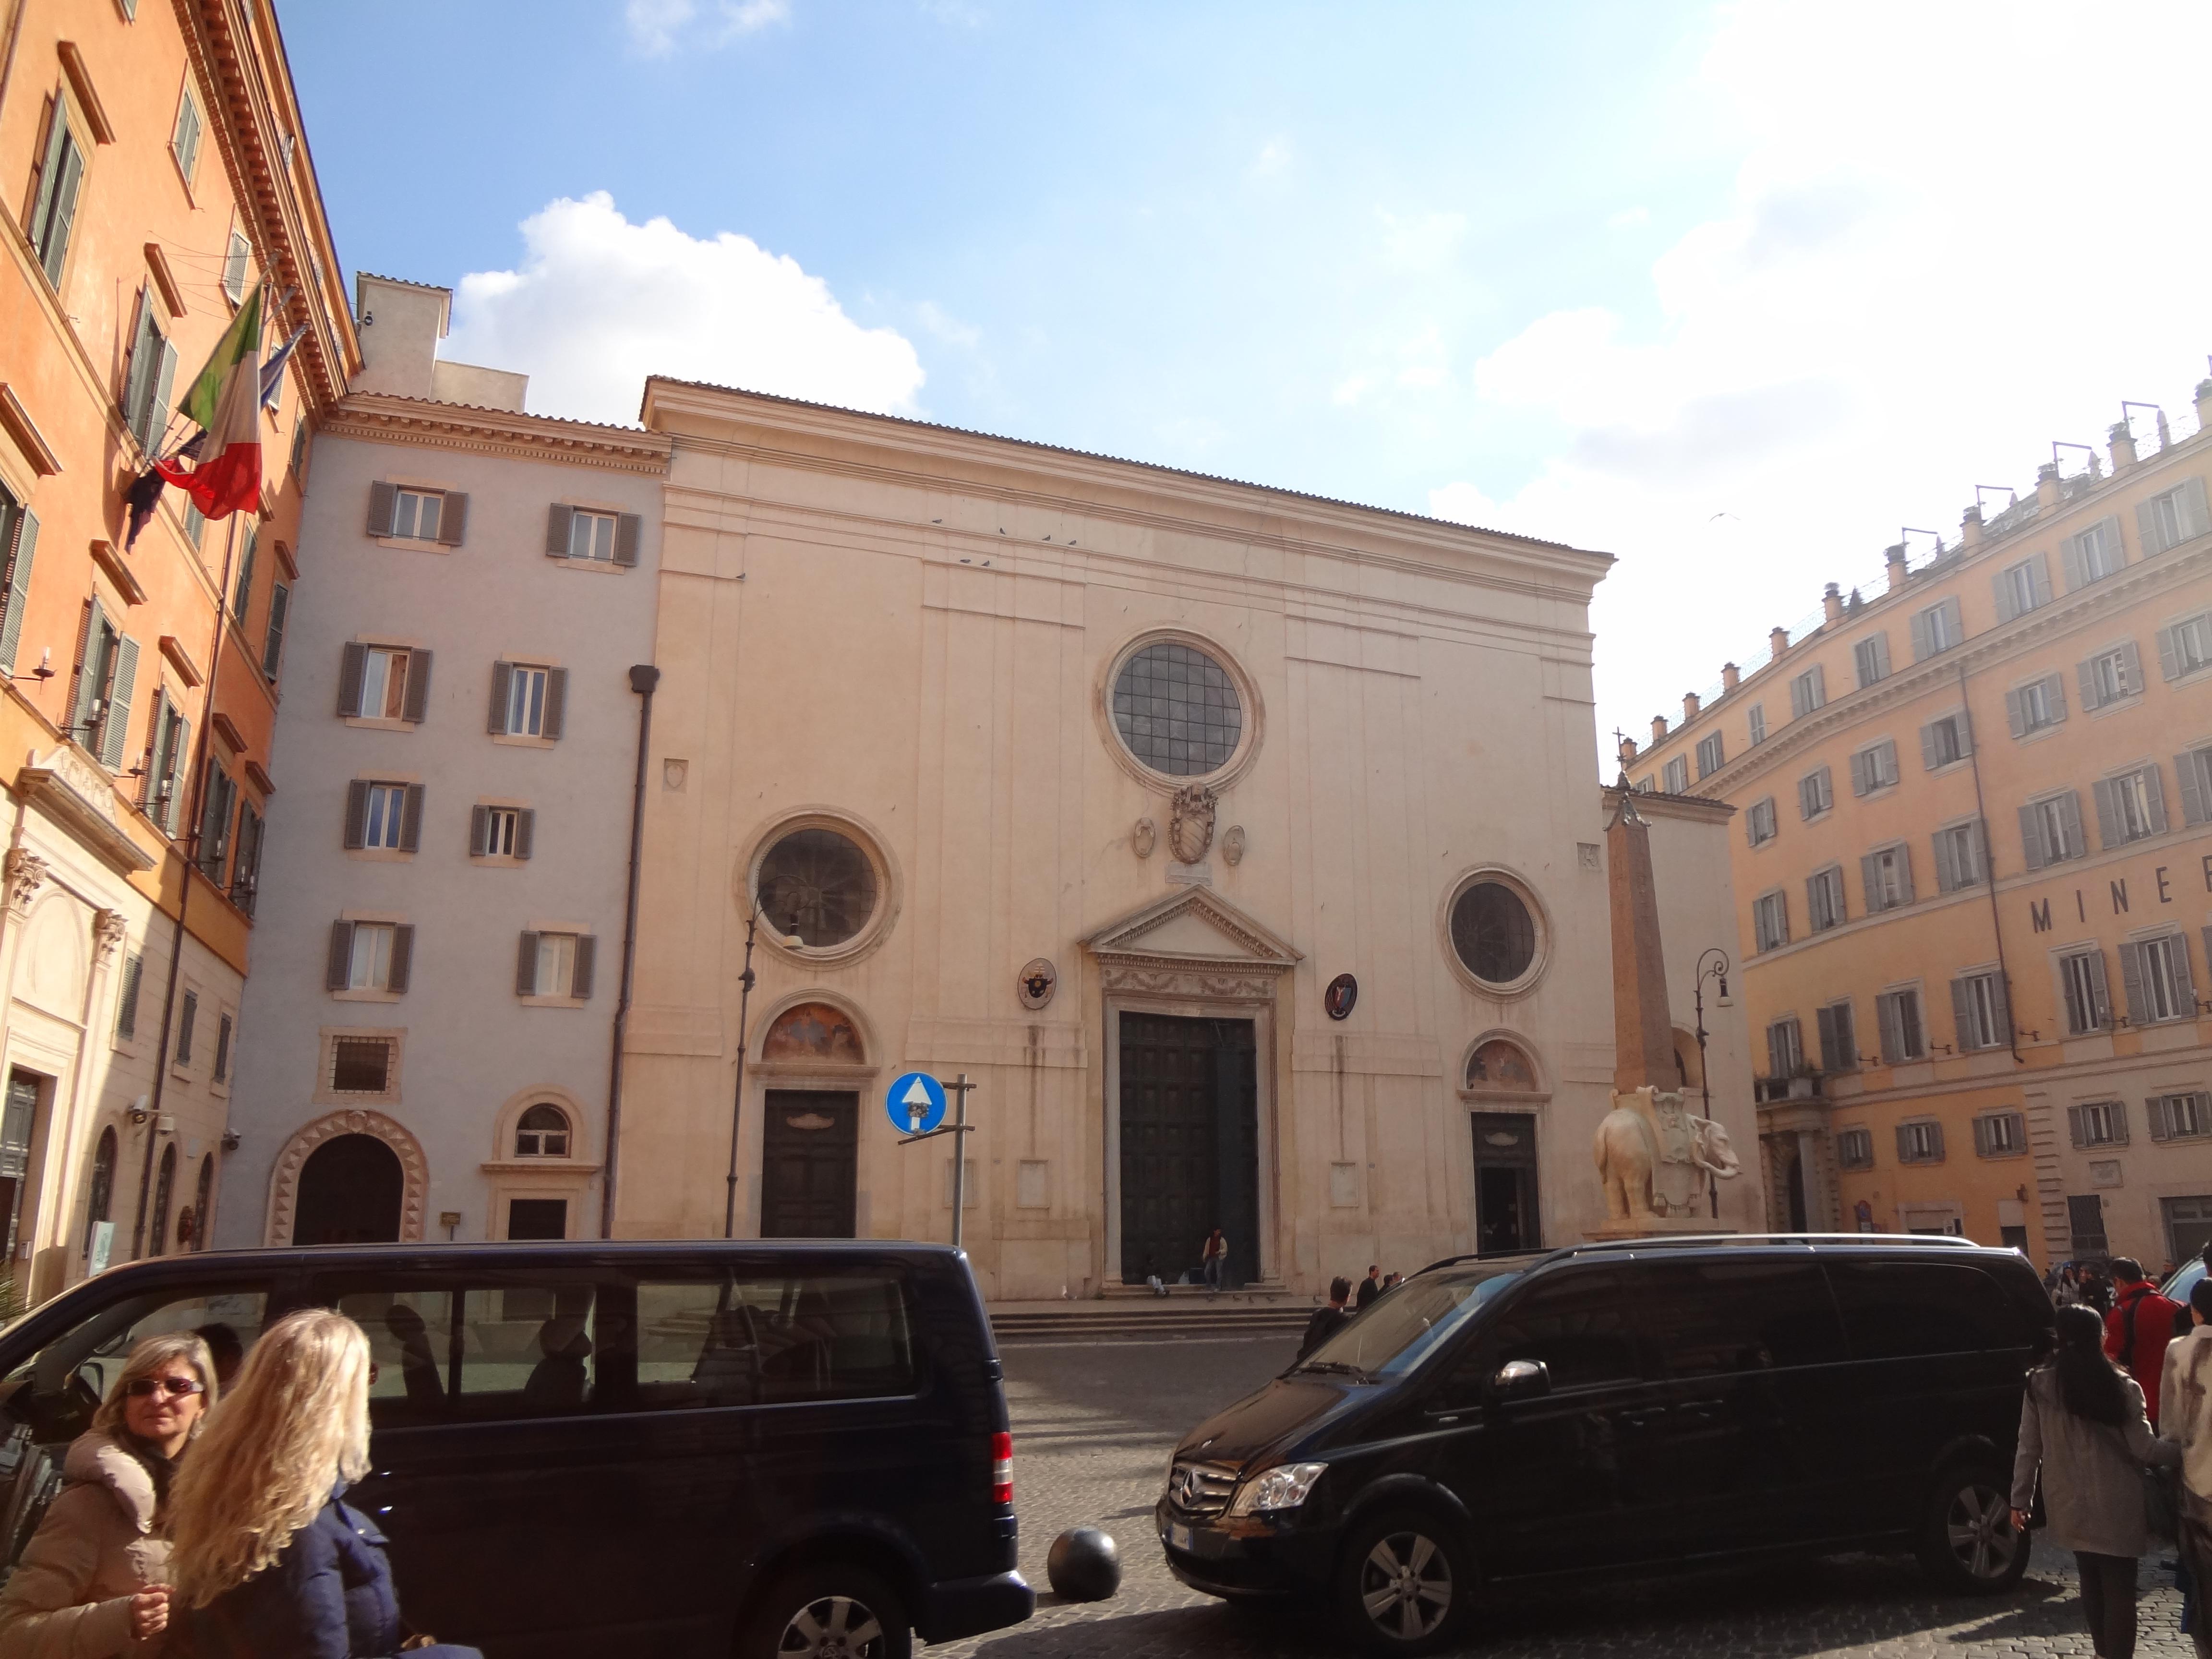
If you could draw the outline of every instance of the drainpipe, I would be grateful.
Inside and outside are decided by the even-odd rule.
[[[1974,781],[1977,807],[1976,821],[1983,838],[1982,852],[1984,863],[1984,884],[1987,889],[2001,977],[2006,991],[2008,1047],[2016,1064],[2026,1064],[2018,1047],[2017,1024],[2012,1015],[2010,976],[2005,957],[2001,924],[2001,911],[1996,890],[1991,838],[1986,816],[1979,763],[1979,744],[1972,731],[1972,720],[1970,708],[1966,714],[1968,723],[1970,765]],[[1963,660],[1958,667],[1962,707],[1966,704],[1968,674]]]
[[[602,1188],[601,1237],[611,1238],[616,1210],[626,1028],[632,997],[641,875],[642,817],[646,785],[653,696],[661,672],[652,665],[636,665],[629,671],[630,687],[641,698],[619,997],[614,1017]]]
[[[230,514],[222,577],[216,595],[216,622],[208,682],[208,695],[194,745],[190,800],[191,811],[183,840],[185,854],[179,908],[173,933],[146,1139],[146,1146],[133,1233],[131,1260],[142,1258],[166,1083],[169,1072],[172,1030],[194,871],[198,867],[206,789],[206,769],[220,680],[222,653],[229,617],[229,603],[240,512]]]

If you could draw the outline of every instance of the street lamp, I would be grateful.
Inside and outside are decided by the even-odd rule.
[[[732,1122],[726,1201],[725,1237],[733,1239],[738,1173],[739,1134],[743,1096],[743,1077],[749,1041],[748,1025],[750,994],[757,979],[751,965],[759,915],[757,899],[747,915],[744,968],[740,976],[741,993],[738,1051],[732,1105]],[[795,932],[773,934],[778,943],[793,949],[801,948],[805,942]]]
[[[1700,1088],[1705,1117],[1711,1118],[1711,1092],[1706,1054],[1708,1033],[1704,1024],[1703,986],[1708,978],[1717,981],[1717,1009],[1733,1008],[1727,977],[1731,967],[1729,957],[1718,947],[1711,947],[1698,957],[1693,990],[1696,1020],[1695,1036],[1700,1056]],[[1717,1181],[1708,1181],[1712,1218],[1718,1220]]]

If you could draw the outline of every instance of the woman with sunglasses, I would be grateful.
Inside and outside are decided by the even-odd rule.
[[[134,1348],[87,1431],[70,1446],[64,1464],[64,1487],[53,1500],[0,1596],[0,1659],[97,1659],[153,1653],[168,1620],[167,1545],[162,1536],[173,1473],[217,1393],[215,1366],[204,1342],[190,1333],[149,1337]]]
[[[310,1308],[276,1321],[254,1344],[179,1484],[171,1529],[178,1620],[198,1659],[378,1659],[404,1649],[428,1659],[483,1659],[476,1650],[440,1645],[406,1634],[380,1530],[369,1516],[342,1502],[342,1493],[369,1468],[368,1392],[374,1372],[366,1334],[350,1318],[330,1310]]]

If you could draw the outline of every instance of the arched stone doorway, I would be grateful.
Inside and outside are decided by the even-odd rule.
[[[270,1245],[345,1242],[418,1242],[422,1238],[428,1167],[421,1146],[405,1127],[383,1113],[362,1109],[333,1112],[299,1130],[281,1154],[272,1174],[265,1238]],[[365,1140],[371,1147],[344,1144]]]
[[[293,1243],[302,1245],[365,1243],[395,1243],[399,1240],[405,1182],[400,1159],[383,1140],[367,1133],[347,1133],[326,1140],[308,1155],[300,1173]]]

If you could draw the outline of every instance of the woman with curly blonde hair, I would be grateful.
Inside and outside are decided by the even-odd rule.
[[[221,1411],[213,1414],[173,1494],[170,1571],[179,1623],[200,1659],[255,1659],[256,1656],[312,1655],[316,1659],[373,1659],[406,1649],[459,1659],[477,1650],[405,1640],[381,1532],[368,1517],[342,1502],[339,1493],[369,1468],[368,1395],[372,1369],[367,1337],[353,1320],[319,1308],[292,1313],[270,1328],[251,1350]]]
[[[48,1509],[0,1596],[0,1659],[100,1659],[150,1652],[168,1620],[167,1544],[160,1534],[177,1460],[201,1429],[204,1410],[217,1394],[216,1372],[206,1346],[192,1333],[174,1333],[149,1338],[135,1346],[86,1433],[71,1444],[64,1462],[64,1486]]]

